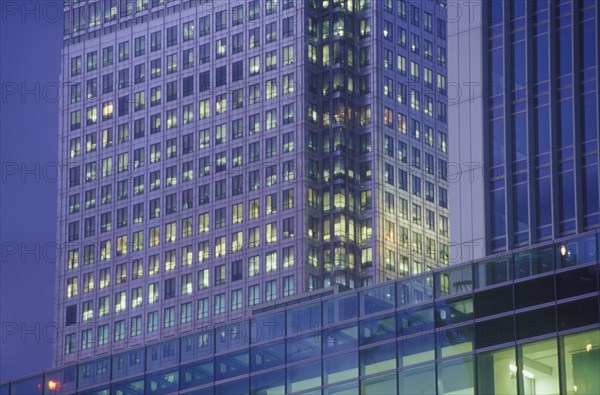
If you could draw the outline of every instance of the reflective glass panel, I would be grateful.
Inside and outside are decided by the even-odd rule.
[[[251,395],[285,395],[285,369],[275,371],[251,377]]]
[[[559,394],[559,385],[557,343],[556,339],[551,339],[520,346],[518,349],[518,365],[519,369],[518,374],[519,382],[519,386],[523,395],[545,394]]]
[[[421,303],[433,300],[433,279],[432,275],[426,275],[415,278],[398,282],[397,286],[398,292],[398,306],[408,306],[408,305]]]
[[[149,374],[146,377],[146,385],[145,392],[146,394],[161,395],[171,393],[178,390],[179,386],[179,369],[165,371]]]
[[[517,371],[516,356],[514,346],[509,348],[481,354],[477,355],[478,389],[478,393],[485,394],[517,394],[517,384],[516,375]]]
[[[397,394],[397,377],[396,373],[389,374],[365,379],[361,381],[361,395],[378,395]]]
[[[390,284],[371,289],[360,292],[360,306],[361,316],[367,315],[395,308],[395,284]]]
[[[211,358],[211,360],[204,361],[182,366],[181,369],[181,388],[184,389],[195,387],[213,382],[214,366],[214,362]]]
[[[361,350],[360,353],[360,369],[361,375],[366,375],[389,370],[395,369],[397,365],[396,342]]]
[[[438,340],[439,356],[444,357],[442,358],[464,353],[473,351],[473,329],[471,325],[466,325],[468,326],[456,327],[438,332]]]
[[[287,361],[288,363],[302,360],[320,355],[321,351],[321,337],[319,333],[294,337],[287,339]]]
[[[270,343],[260,346],[253,347],[251,350],[251,369],[253,372],[274,367],[285,365],[285,345],[283,341],[276,343]]]
[[[248,392],[249,378],[244,378],[215,386],[214,394],[217,395],[246,394]]]
[[[321,386],[321,361],[319,360],[314,362],[288,367],[287,372],[287,393],[300,391],[311,388]]]
[[[405,395],[424,394],[436,394],[436,385],[435,364],[430,364],[415,368],[407,369],[399,372],[399,394]]]
[[[356,324],[346,326],[338,326],[322,329],[323,343],[323,354],[327,354],[345,350],[348,349],[357,347],[358,343],[358,325]]]
[[[358,377],[358,352],[351,352],[353,353],[344,354],[329,358],[323,360],[323,384],[326,385]]]
[[[471,356],[458,358],[438,363],[438,373],[439,377],[438,384],[438,394],[462,394],[466,395],[475,393],[474,384],[474,370],[473,357]]]
[[[285,334],[285,312],[279,312],[277,313],[271,314],[257,318],[251,319],[250,330],[250,343],[256,343],[264,341],[270,341],[277,338],[283,337]]]
[[[435,336],[432,332],[427,334],[422,334],[409,338],[405,338],[398,342],[400,350],[399,355],[399,362],[400,366],[407,366],[433,360],[435,357]]]
[[[323,302],[323,325],[345,321],[357,317],[357,295],[351,295],[349,296],[342,296],[327,300]]]
[[[212,355],[213,351],[213,331],[207,331],[187,336],[181,338],[181,360],[186,361]]]
[[[396,326],[395,315],[385,315],[379,317],[363,320],[360,323],[360,344],[364,345],[382,341],[396,337]]]
[[[600,329],[566,336],[561,338],[561,361],[562,383],[562,393],[570,395],[579,395],[583,394],[590,395],[600,393],[600,358]]]
[[[291,309],[287,311],[286,322],[287,334],[289,335],[299,333],[310,329],[319,327],[321,324],[321,303],[315,303],[309,305]]]
[[[110,377],[110,358],[105,358],[98,359],[85,363],[81,363],[78,368],[78,387],[82,388],[91,386],[91,385],[108,382]]]
[[[249,358],[248,351],[241,352],[220,356],[215,358],[215,379],[220,380],[236,376],[242,374],[247,374],[249,369]]]
[[[358,382],[350,382],[352,383],[347,383],[339,385],[332,386],[327,388],[323,390],[323,395],[359,395],[359,387]]]

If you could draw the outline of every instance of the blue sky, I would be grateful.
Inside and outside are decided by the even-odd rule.
[[[62,0],[28,1],[4,1],[0,2],[0,162],[1,166],[0,189],[0,381],[50,368],[54,325],[54,308],[57,170],[58,137],[58,106],[60,62],[60,53],[62,45]]]

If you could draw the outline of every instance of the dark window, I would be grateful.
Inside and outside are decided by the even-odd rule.
[[[77,305],[70,305],[72,306],[67,306],[66,311],[66,326],[71,325],[76,323],[77,321]]]
[[[538,336],[556,331],[556,326],[555,307],[550,307],[548,308],[526,312],[516,315],[517,336],[519,340],[522,339]],[[540,290],[536,288],[532,288],[533,291]]]
[[[165,279],[165,299],[169,299],[175,297],[175,278]]]
[[[222,66],[217,68],[215,72],[215,76],[216,86],[218,87],[226,84],[226,66]]]
[[[242,264],[242,260],[236,260],[238,261],[233,261],[231,264],[231,281],[235,281],[243,279],[242,278],[243,267]]]
[[[235,82],[240,80],[243,79],[243,61],[241,60],[232,64],[232,82]]]

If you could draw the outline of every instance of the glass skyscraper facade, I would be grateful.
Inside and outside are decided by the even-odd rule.
[[[600,227],[599,162],[598,37],[598,5],[596,1],[580,0],[497,1],[485,0],[464,5],[459,1],[449,2],[449,7],[456,11],[456,23],[449,23],[449,49],[462,55],[456,59],[451,59],[449,79],[458,84],[461,95],[450,104],[450,130],[457,130],[457,137],[464,148],[456,147],[451,157],[456,166],[458,182],[452,184],[452,209],[458,221],[452,225],[453,241],[463,244],[463,254],[468,259],[586,232]]]
[[[63,176],[59,186],[58,231],[61,256],[57,270],[57,336],[54,365],[63,365],[157,341],[207,325],[244,318],[256,305],[337,285],[347,288],[367,286],[449,264],[446,99],[446,10],[444,1],[294,0],[217,1],[195,0],[134,0],[66,1],[59,134]]]
[[[244,319],[198,328],[168,339],[89,359],[0,385],[0,395],[33,394],[141,395],[146,394],[359,394],[363,395],[424,394],[547,394],[594,395],[600,392],[600,292],[600,234],[594,233],[540,246],[363,288],[352,290],[335,287],[260,306]]]

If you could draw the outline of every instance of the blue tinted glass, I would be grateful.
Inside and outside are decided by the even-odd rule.
[[[181,360],[184,361],[195,359],[206,356],[212,355],[214,351],[213,348],[213,331],[208,331],[204,332],[186,336],[181,338]]]
[[[321,324],[321,302],[306,306],[290,309],[287,312],[287,320],[286,326],[288,334],[289,335],[319,327]]]
[[[488,18],[490,25],[502,23],[503,19],[503,6],[504,0],[492,0],[489,2],[483,4],[488,4],[488,8],[484,11]]]
[[[436,289],[436,296],[439,297],[464,293],[471,291],[473,286],[472,267],[468,266],[465,266],[453,269],[447,269],[441,272],[435,273]]]
[[[432,360],[435,358],[435,336],[432,332],[427,334],[422,334],[409,338],[405,338],[398,343],[400,351],[399,354],[399,365],[406,366],[413,365]]]
[[[505,201],[504,190],[500,189],[495,191],[492,193],[491,206],[493,214],[493,225],[492,229],[493,233],[493,238],[499,237],[505,235]]]
[[[537,128],[536,132],[537,152],[535,153],[540,154],[549,152],[550,145],[549,130],[549,117],[548,106],[542,106],[536,109],[536,113],[537,117],[536,118]]]
[[[513,116],[513,150],[514,160],[522,160],[527,158],[527,135],[526,120],[525,113],[521,112]]]
[[[247,346],[249,342],[249,321],[242,321],[240,322],[220,327],[215,330],[216,341],[215,341],[217,353],[235,349]]]
[[[348,320],[357,317],[358,313],[357,308],[357,295],[342,296],[327,300],[323,302],[323,324],[335,323]]]
[[[484,287],[512,280],[512,261],[510,257],[500,258],[496,260],[481,262],[476,265],[475,274],[476,272],[476,288]]]
[[[584,168],[584,174],[583,178],[584,184],[584,192],[583,196],[584,200],[584,215],[598,214],[599,208],[599,201],[598,174],[598,170],[597,165],[587,166],[589,167]],[[597,223],[588,221],[587,225],[591,225]]]
[[[524,63],[525,55],[525,42],[514,43],[512,48],[513,64],[513,89],[522,89],[525,87],[526,79],[525,75],[526,73],[526,68]]]
[[[537,184],[538,202],[536,205],[538,221],[538,226],[550,225],[552,222],[552,193],[551,186],[550,177],[549,177],[539,179]]]
[[[261,370],[284,365],[285,363],[285,346],[284,341],[273,344],[268,344],[261,346],[256,346],[251,349],[251,371],[255,372]]]
[[[563,75],[571,72],[572,54],[571,32],[571,28],[566,28],[558,31],[558,42],[559,46],[558,57],[558,71],[559,75]]]
[[[548,8],[549,0],[535,0],[535,10],[538,11],[544,10]]]
[[[438,357],[447,357],[472,351],[473,347],[472,338],[473,340],[473,329],[472,325],[466,325],[468,326],[455,327],[441,331],[437,333],[438,339],[437,343],[438,351]]]
[[[214,365],[213,360],[209,360],[182,366],[181,369],[181,388],[184,389],[190,388],[213,382]]]
[[[399,335],[405,336],[413,333],[417,333],[431,329],[434,327],[434,321],[433,306],[430,305],[422,307],[404,310],[398,312],[398,329]]]
[[[491,126],[492,142],[491,147],[492,163],[496,165],[504,163],[505,159],[505,147],[504,130],[503,119],[497,119],[491,122]]]
[[[536,64],[536,70],[535,81],[540,82],[548,80],[549,76],[548,67],[549,67],[548,54],[549,53],[548,46],[548,36],[545,34],[535,37],[535,42],[536,56],[535,60]]]
[[[358,325],[355,324],[347,326],[338,326],[322,329],[323,343],[323,354],[332,353],[348,349],[357,347],[358,343]]]
[[[560,182],[561,196],[560,209],[561,213],[560,217],[561,221],[568,220],[574,218],[575,207],[574,196],[574,185],[573,172],[569,171],[564,173],[560,175]]]
[[[444,300],[436,303],[436,326],[440,327],[464,322],[473,318],[473,299],[470,297],[464,298],[452,300]]]
[[[9,392],[10,388],[9,384],[3,384],[5,385],[0,385],[0,395],[9,395]]]
[[[526,12],[526,1],[524,0],[513,0],[511,3],[512,7],[511,8],[511,18],[519,18],[525,16]]]
[[[370,319],[364,320],[360,322],[360,345],[364,345],[373,343],[396,337],[396,319],[395,315],[390,314]]]
[[[146,377],[146,394],[159,395],[168,394],[177,391],[179,388],[179,369],[166,371],[149,374]]]
[[[357,351],[348,354],[344,354],[329,358],[323,360],[323,384],[325,385],[351,379],[358,377],[358,353]]]
[[[135,374],[140,374],[144,372],[144,349],[139,349],[119,354],[113,356],[112,365],[112,379],[129,376]]]
[[[215,390],[214,394],[217,395],[248,394],[248,389],[249,381],[247,377],[243,379],[238,380],[231,382],[215,386]]]
[[[596,36],[597,20],[589,20],[581,24],[581,67],[585,69],[596,65]]]
[[[109,395],[111,394],[109,385],[104,386],[106,387],[97,387],[97,388],[86,391],[81,391],[77,392],[77,394],[82,395]],[[0,395],[8,395],[8,392],[5,394],[0,391]]]
[[[49,372],[45,374],[45,388],[50,388],[52,385],[52,383],[59,383],[61,391],[66,393],[68,392],[75,391],[77,384],[77,366],[72,366],[60,370],[54,371]]]
[[[490,64],[490,81],[492,85],[489,94],[494,96],[498,94],[502,94],[504,87],[504,78],[503,63],[502,48],[496,48],[492,50],[491,49],[489,58]]]
[[[367,290],[360,292],[360,304],[361,316],[367,315],[395,308],[395,284],[390,284]]]
[[[322,381],[321,378],[321,361],[320,360],[313,362],[294,366],[287,369],[287,389],[286,393],[300,391],[321,386]]]
[[[362,349],[360,352],[360,374],[365,375],[396,369],[397,365],[397,353],[396,342],[391,343],[366,349]]]
[[[144,378],[139,378],[135,379],[112,384],[111,394],[126,395],[145,395],[144,388]]]
[[[597,110],[596,98],[595,93],[590,94],[582,95],[582,113],[583,125],[582,123],[583,131],[583,141],[596,140],[598,139],[599,133],[596,122]]]
[[[251,343],[256,343],[264,341],[269,341],[285,336],[285,316],[283,311],[278,313],[271,314],[261,317],[252,319],[250,326],[250,339]]]
[[[552,247],[544,247],[542,248],[534,249],[519,253],[514,255],[515,269],[515,278],[522,278],[537,274],[554,270],[554,253]]]
[[[572,102],[570,99],[559,102],[559,123],[560,127],[559,131],[560,141],[560,148],[564,148],[573,145],[573,115]]]
[[[175,339],[147,347],[147,370],[158,368],[175,364],[179,362],[179,339]],[[113,363],[113,370],[114,368],[114,361]],[[143,363],[142,368],[143,370]]]
[[[106,358],[98,359],[90,362],[79,364],[78,371],[79,376],[78,381],[78,387],[87,387],[96,384],[109,382],[110,377],[110,358]]]
[[[215,362],[215,379],[220,380],[236,376],[242,374],[247,374],[249,370],[249,358],[248,351],[245,351],[232,354],[216,357]]]
[[[42,395],[43,391],[43,377],[44,376],[41,375],[30,378],[11,383],[11,394],[29,394],[33,395],[37,394]]]
[[[514,196],[513,206],[515,210],[514,211],[514,222],[515,232],[527,231],[528,227],[529,214],[528,205],[528,193],[527,184],[520,184],[515,186],[513,190]]]
[[[287,339],[287,362],[289,363],[317,356],[321,354],[321,336],[317,333],[293,337]]]
[[[285,369],[279,370],[260,375],[254,376],[251,379],[251,394],[255,395],[264,394],[285,394]]]
[[[428,301],[433,300],[433,278],[430,274],[408,280],[404,280],[397,283],[398,294],[397,296],[398,300],[397,303],[399,307],[422,303]]]

